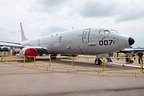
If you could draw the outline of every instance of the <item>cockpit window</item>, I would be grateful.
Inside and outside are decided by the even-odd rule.
[[[115,30],[109,30],[110,33],[119,33]]]
[[[100,30],[99,33],[103,35],[109,34],[111,32],[108,30]]]

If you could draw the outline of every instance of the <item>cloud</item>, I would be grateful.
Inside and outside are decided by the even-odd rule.
[[[103,2],[105,1],[99,0],[82,0],[79,4],[77,0],[36,0],[34,5],[33,7],[35,11],[43,12],[51,14],[51,13],[55,15],[56,14],[60,16],[69,17],[67,18],[78,16],[85,18],[92,18],[96,19],[101,18],[99,19],[108,18],[113,18],[114,21],[118,23],[119,22],[123,22],[131,20],[136,20],[144,17],[144,11],[143,0],[134,1],[128,0],[129,1],[121,0],[110,0]]]
[[[64,7],[64,4],[68,3],[66,2],[70,0],[68,0],[38,0],[35,2],[36,4],[34,7],[33,5],[34,9],[35,9],[42,12],[49,12],[54,13],[60,10]]]
[[[51,7],[55,7],[61,5],[68,0],[39,0],[41,4],[43,4],[45,6]]]
[[[10,34],[15,34],[16,32],[6,29],[2,28],[0,28],[0,33],[3,34],[9,33]]]
[[[119,10],[118,9],[117,4],[113,3],[115,2],[105,2],[97,0],[98,1],[89,1],[85,2],[83,6],[82,5],[79,11],[80,15],[84,17],[107,17],[115,15],[117,13],[118,13]]]
[[[85,18],[108,18],[110,17],[114,18],[116,22],[122,22],[130,20],[136,20],[140,18],[143,18],[144,16],[144,8],[143,3],[144,5],[143,1],[139,0],[137,2],[131,1],[126,1],[120,0],[122,1],[118,0],[118,1],[113,0],[109,0],[109,2],[104,2],[100,0],[90,0],[84,3],[79,7],[78,12],[80,15],[81,16]]]
[[[66,30],[62,27],[58,26],[52,26],[44,28],[43,32],[42,32],[41,36],[52,34],[58,32],[60,32]]]
[[[3,29],[5,28],[0,28],[0,41],[20,41],[20,34],[17,34],[17,32],[13,30]],[[17,38],[17,39],[14,38],[18,37]]]
[[[116,20],[116,22],[121,22],[125,21],[136,20],[144,17],[144,9],[138,8],[132,8],[132,6],[129,10],[127,7],[127,9],[122,11],[118,16]]]
[[[50,32],[55,32],[64,31],[64,28],[63,28],[59,26],[52,26],[48,28]]]

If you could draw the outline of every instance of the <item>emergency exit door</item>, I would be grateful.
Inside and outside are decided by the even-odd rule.
[[[89,39],[90,31],[92,29],[86,29],[83,31],[82,38],[82,43],[89,43]]]

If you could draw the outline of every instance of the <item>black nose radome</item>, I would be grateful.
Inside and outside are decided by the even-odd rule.
[[[129,37],[128,41],[129,43],[129,45],[133,45],[135,41],[133,38]]]

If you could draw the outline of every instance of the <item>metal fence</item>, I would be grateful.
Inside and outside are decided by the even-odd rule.
[[[139,57],[127,57],[129,58],[123,57],[111,57],[112,61],[113,62],[108,62],[108,60],[104,58],[102,59],[100,59],[104,62],[100,65],[95,65],[94,62],[96,57],[94,56],[81,56],[83,55],[76,57],[61,56],[57,56],[57,59],[51,59],[51,57],[50,56],[32,57],[26,57],[22,58],[15,56],[1,56],[1,61],[8,63],[15,64],[19,65],[19,66],[35,68],[41,68],[54,71],[65,71],[70,73],[71,72],[75,73],[90,72],[96,73],[99,76],[103,74],[109,74],[107,75],[112,76],[115,74],[131,74],[136,77],[139,74],[143,74],[143,63],[141,58],[139,63]]]

